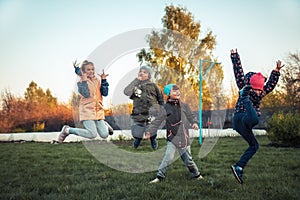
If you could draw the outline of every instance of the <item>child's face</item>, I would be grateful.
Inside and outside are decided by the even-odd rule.
[[[82,72],[86,73],[88,78],[93,78],[94,76],[94,66],[90,64],[86,66],[84,71]]]
[[[138,74],[138,79],[142,81],[147,80],[149,79],[149,75],[147,71],[145,69],[141,69]]]
[[[180,99],[180,90],[179,89],[175,89],[174,91],[173,87],[170,92],[170,98],[173,99]]]
[[[257,89],[253,89],[253,90],[259,97],[261,95],[262,91],[262,90]]]

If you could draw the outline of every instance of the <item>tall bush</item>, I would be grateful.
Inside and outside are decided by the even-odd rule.
[[[270,140],[274,143],[278,145],[289,146],[300,146],[300,114],[296,112],[296,113],[289,112],[284,114],[281,110],[281,112],[273,114],[271,118],[268,118],[266,123],[267,135]]]

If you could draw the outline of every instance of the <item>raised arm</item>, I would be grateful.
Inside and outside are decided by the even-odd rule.
[[[234,74],[237,86],[238,86],[239,90],[243,88],[245,85],[244,78],[244,74],[243,69],[241,63],[240,57],[237,51],[231,50],[231,59],[233,66]]]
[[[124,93],[125,95],[130,97],[130,95],[131,97],[134,91],[134,88],[140,83],[140,79],[139,81],[138,78],[135,78],[126,88],[125,86]]]
[[[106,96],[108,95],[109,87],[109,83],[107,82],[107,78],[108,74],[105,74],[104,70],[102,70],[102,74],[98,74],[101,78],[101,83],[100,92],[102,96]]]
[[[280,74],[280,69],[285,66],[283,65],[282,65],[280,60],[279,59],[276,63],[276,68],[273,70],[272,71],[269,78],[267,82],[264,86],[264,90],[266,93],[267,94],[269,93],[274,89],[278,82]]]
[[[108,94],[109,88],[109,84],[106,79],[101,79],[101,84],[100,91],[102,96],[107,96]]]

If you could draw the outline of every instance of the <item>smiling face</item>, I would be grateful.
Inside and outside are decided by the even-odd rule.
[[[180,97],[180,92],[179,88],[174,88],[176,89],[172,88],[170,92],[170,96],[169,94],[171,100],[172,99],[178,99],[179,101]]]
[[[260,96],[262,92],[262,90],[256,89],[251,89],[259,96]]]
[[[147,70],[143,69],[141,69],[138,74],[138,79],[142,81],[150,79],[149,78],[149,74]]]
[[[93,78],[94,76],[94,70],[95,72],[94,67],[92,64],[87,64],[89,65],[85,65],[84,68],[83,73],[86,73],[88,78]]]

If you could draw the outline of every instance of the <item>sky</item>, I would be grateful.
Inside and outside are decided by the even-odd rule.
[[[0,0],[0,93],[7,89],[16,96],[23,97],[29,83],[33,81],[44,90],[49,89],[60,102],[68,102],[75,88],[77,78],[73,70],[72,62],[76,59],[80,62],[90,57],[97,48],[102,47],[113,39],[128,32],[143,29],[162,28],[161,20],[164,14],[165,5],[184,6],[194,15],[195,20],[200,22],[203,35],[211,30],[216,37],[217,43],[214,55],[222,64],[225,75],[224,81],[228,83],[233,80],[233,75],[230,58],[230,49],[238,48],[245,71],[261,71],[266,77],[275,68],[275,64],[278,59],[285,61],[289,52],[299,52],[300,46],[300,0],[254,0],[250,1],[230,0],[137,0],[118,1],[114,0],[107,1],[101,0],[66,0],[62,1],[56,0],[47,1],[43,0]],[[120,80],[131,81],[131,77],[137,75],[138,63],[135,55],[136,51],[125,52],[110,62],[101,62],[110,66],[95,66],[98,74],[104,69],[109,73],[108,80],[111,86],[111,91],[122,93],[124,85]],[[107,47],[108,51],[100,51],[103,58],[118,51],[122,52],[116,45],[113,50]],[[116,39],[121,46],[136,42],[132,37],[129,41]],[[125,74],[131,74],[129,79]]]

